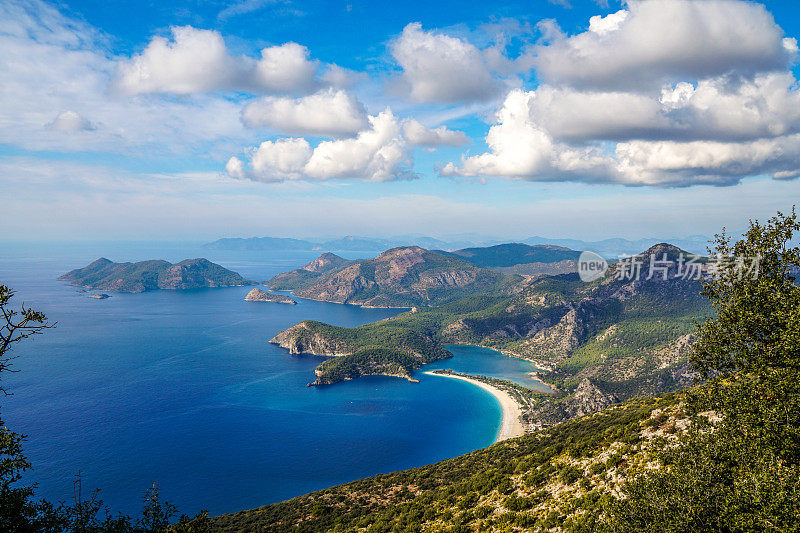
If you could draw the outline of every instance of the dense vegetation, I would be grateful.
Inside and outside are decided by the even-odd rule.
[[[419,308],[391,319],[353,328],[340,328],[309,321],[295,331],[298,345],[308,346],[310,338],[323,339],[322,348],[310,351],[323,355],[326,346],[337,348],[326,353],[352,353],[363,348],[380,348],[410,353],[422,364],[446,357],[444,344],[472,344],[490,347],[508,354],[532,360],[548,371],[540,373],[541,378],[566,394],[571,394],[585,378],[610,395],[625,399],[684,388],[692,382],[687,368],[688,350],[697,322],[713,312],[708,300],[701,295],[702,284],[698,281],[678,279],[631,282],[609,278],[589,284],[581,282],[576,273],[527,279],[508,284],[501,289],[462,297],[435,307]],[[560,421],[571,412],[552,405],[547,408],[547,423]],[[675,255],[681,250],[660,244],[651,252]],[[339,365],[329,364],[319,366],[323,383],[334,383],[325,373]],[[343,362],[342,367],[353,368],[349,362]]]
[[[411,379],[411,373],[421,365],[419,360],[402,351],[382,348],[363,348],[347,356],[334,358],[327,360],[316,369],[317,379],[316,384],[329,384],[349,379],[353,379],[363,375],[389,375]]]
[[[800,287],[795,276],[800,268],[800,248],[791,246],[792,238],[800,229],[794,210],[790,216],[779,215],[763,225],[753,221],[744,238],[733,245],[725,232],[717,237],[717,252],[725,256],[761,259],[757,279],[741,273],[735,261],[724,263],[719,278],[707,284],[704,293],[713,303],[718,315],[700,326],[692,357],[693,365],[707,377],[714,376],[707,386],[688,396],[687,405],[695,412],[713,410],[721,418],[713,430],[705,429],[698,415],[681,447],[661,449],[656,458],[666,467],[633,478],[625,488],[626,498],[614,506],[614,526],[621,531],[639,531],[655,522],[665,531],[796,531],[800,526]]]

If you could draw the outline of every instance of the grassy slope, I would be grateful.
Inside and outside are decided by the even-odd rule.
[[[670,395],[634,400],[543,431],[499,443],[472,453],[423,467],[368,478],[308,494],[283,502],[215,518],[215,526],[224,531],[361,531],[378,532],[401,531],[520,531],[558,529],[570,530],[602,517],[604,506],[613,498],[612,491],[625,476],[643,469],[648,460],[648,446],[661,443],[653,437],[671,438],[682,415],[678,407],[678,395]]]

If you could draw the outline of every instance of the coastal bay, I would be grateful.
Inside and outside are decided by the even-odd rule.
[[[494,442],[498,442],[523,435],[524,433],[524,427],[521,420],[522,411],[519,404],[506,392],[484,382],[465,376],[449,374],[441,374],[430,371],[425,371],[426,375],[460,380],[476,386],[492,395],[499,403],[502,409],[502,421]]]
[[[399,310],[371,309],[299,299],[297,305],[261,305],[243,301],[250,287],[116,294],[99,305],[77,289],[55,279],[66,270],[86,264],[88,258],[108,255],[129,261],[141,257],[163,257],[172,262],[205,253],[214,261],[251,279],[261,279],[314,258],[314,253],[247,254],[196,250],[190,247],[104,246],[12,250],[0,262],[4,282],[18,290],[19,297],[57,321],[58,327],[31,344],[19,347],[18,373],[8,375],[6,383],[14,393],[4,405],[4,420],[32,437],[24,450],[37,466],[27,479],[40,484],[37,494],[55,501],[71,497],[73,475],[82,470],[86,489],[101,488],[104,500],[114,509],[135,513],[140,506],[142,491],[157,480],[164,496],[189,515],[209,506],[212,514],[254,507],[370,475],[428,464],[482,448],[493,443],[502,415],[496,401],[481,390],[453,380],[424,379],[416,385],[394,378],[372,376],[327,387],[305,387],[321,358],[310,356],[287,356],[284,350],[265,342],[274,334],[307,317],[347,327],[395,316]]]

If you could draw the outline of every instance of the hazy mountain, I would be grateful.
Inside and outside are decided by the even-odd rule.
[[[262,250],[311,250],[318,249],[318,245],[308,241],[289,238],[263,237],[253,237],[251,238],[223,238],[213,242],[204,245],[205,248],[213,250],[232,250],[241,251],[245,250],[249,251]]]
[[[623,255],[628,256],[636,254],[642,250],[664,241],[664,238],[647,238],[635,240],[630,240],[619,238],[612,238],[599,241],[585,241],[573,239],[563,239],[534,236],[524,240],[523,242],[532,245],[539,245],[543,244],[567,247],[574,250],[589,250],[610,258],[618,257]],[[671,243],[687,251],[697,254],[705,255],[707,252],[706,247],[710,238],[700,235],[695,235],[689,237],[677,239],[668,239]]]

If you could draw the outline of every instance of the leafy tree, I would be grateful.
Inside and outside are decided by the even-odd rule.
[[[694,413],[691,430],[678,447],[665,447],[658,455],[663,467],[632,480],[625,488],[625,498],[611,505],[612,528],[619,531],[797,531],[800,527],[800,344],[800,288],[795,277],[800,268],[800,248],[792,245],[792,238],[800,228],[794,209],[788,216],[780,213],[763,225],[755,220],[740,241],[733,244],[725,232],[717,236],[715,250],[720,257],[758,259],[758,273],[744,271],[736,260],[717,261],[717,277],[706,283],[704,290],[718,314],[701,325],[691,362],[708,382],[689,395],[688,406]]]
[[[155,532],[164,531],[169,525],[172,518],[177,515],[177,511],[176,507],[168,502],[161,502],[160,495],[160,491],[157,483],[153,483],[152,487],[145,491],[142,517],[139,523],[142,530],[148,532]]]

